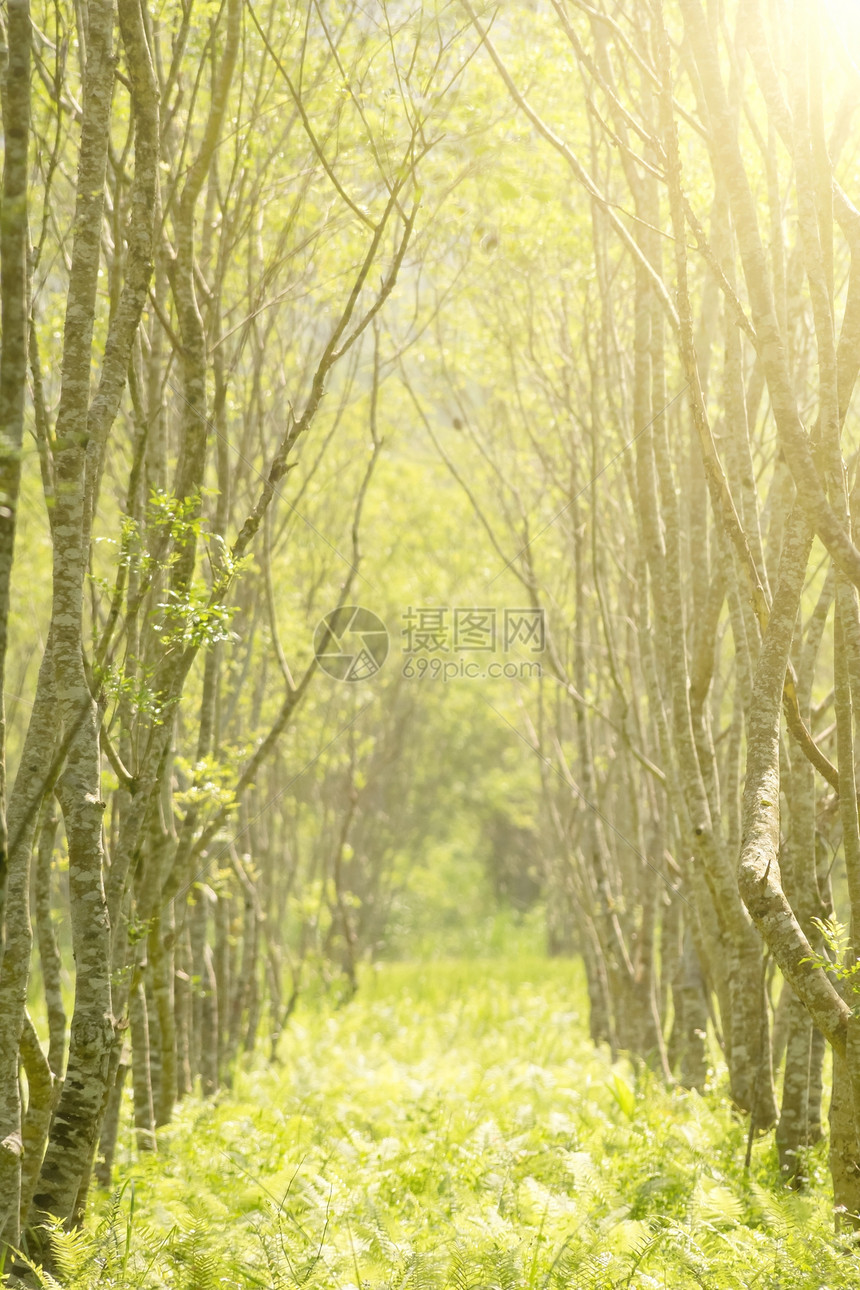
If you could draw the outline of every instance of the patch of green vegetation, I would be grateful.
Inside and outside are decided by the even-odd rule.
[[[745,1130],[716,1092],[705,1096],[664,1086],[647,1070],[594,1051],[584,1026],[583,981],[576,963],[537,959],[447,962],[367,968],[357,999],[342,1009],[305,1005],[283,1041],[280,1067],[258,1064],[238,1074],[232,1090],[209,1102],[189,1098],[159,1140],[159,1156],[135,1161],[129,1131],[120,1153],[121,1190],[96,1206],[86,1232],[59,1237],[64,1267],[75,1290],[164,1287],[204,1290],[257,1286],[327,1290],[656,1290],[841,1290],[860,1285],[860,1257],[834,1242],[826,1193],[799,1195],[782,1188],[769,1143],[756,1144],[750,1173],[744,1174]]]

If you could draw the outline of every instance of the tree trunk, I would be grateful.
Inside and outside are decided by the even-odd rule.
[[[51,1119],[59,1094],[61,1083],[52,1070],[42,1050],[37,1034],[30,1017],[26,1014],[21,1039],[21,1055],[27,1078],[28,1096],[26,1113],[23,1126],[24,1162],[22,1171],[20,1209],[22,1226],[25,1221],[36,1185],[48,1136]]]
[[[148,944],[152,978],[152,985],[160,1042],[158,1099],[155,1108],[155,1122],[158,1127],[169,1123],[177,1093],[177,1074],[174,996],[174,972],[173,951],[174,933],[171,904],[162,914],[156,914],[151,926]]]
[[[52,793],[43,811],[36,855],[35,887],[35,921],[43,988],[47,1012],[49,1039],[48,1062],[51,1070],[58,1079],[62,1078],[66,1035],[66,1014],[62,996],[60,951],[52,916],[52,867],[54,847],[58,825],[58,818]]]
[[[4,153],[0,223],[0,959],[3,953],[7,872],[6,783],[6,726],[3,694],[8,637],[9,599],[19,496],[27,371],[29,292],[28,247],[28,166],[30,123],[31,26],[29,0],[8,0],[4,60],[0,85]],[[17,1153],[13,1140],[17,1130],[6,1122],[5,1114],[0,1109],[0,1195],[4,1194],[5,1152]],[[3,1239],[4,1222],[0,1217],[0,1244]]]
[[[95,1176],[100,1187],[107,1189],[111,1188],[113,1163],[119,1130],[124,1085],[130,1066],[130,1056],[124,1048],[120,1055],[113,1082],[110,1089],[105,1113],[103,1118],[99,1144],[101,1155],[95,1166]]]
[[[177,1049],[177,1094],[180,1099],[193,1092],[192,1033],[192,986],[193,968],[187,906],[183,900],[182,926],[177,945],[174,994],[176,1021]]]
[[[673,983],[672,994],[675,1010],[672,1034],[672,1047],[681,1085],[687,1088],[704,1089],[708,1073],[707,1042],[708,1011],[705,983],[691,931],[687,927],[684,934],[683,951]]]
[[[830,1136],[829,1155],[837,1227],[852,1231],[860,1228],[860,1140],[858,1136],[847,1058],[835,1052],[833,1066],[833,1083],[829,1119]]]
[[[134,1119],[138,1152],[149,1152],[156,1149],[155,1120],[150,1073],[150,1041],[146,997],[142,982],[138,981],[131,989],[129,1004],[130,1034],[132,1049],[132,1069],[134,1104]]]
[[[26,1024],[26,1007],[32,937],[30,910],[30,866],[32,846],[42,795],[46,787],[45,767],[50,765],[54,743],[53,674],[50,637],[40,668],[37,692],[24,744],[21,762],[9,804],[8,818],[10,834],[5,946],[0,966],[0,1133],[0,1244],[20,1245],[21,1176],[23,1144],[19,1075],[19,1047]]]
[[[52,640],[58,707],[68,745],[65,767],[56,786],[68,839],[72,937],[77,969],[75,999],[67,1071],[34,1199],[34,1222],[49,1214],[71,1222],[82,1185],[90,1167],[108,1086],[110,1059],[115,1037],[111,997],[110,931],[103,881],[102,822],[104,807],[100,792],[99,714],[83,667],[83,585],[88,553],[84,548],[84,498],[90,378],[114,64],[112,45],[114,10],[111,0],[94,0],[90,3],[72,258],[63,343],[62,389],[56,429]]]
[[[804,1006],[791,991],[788,1000],[788,1032],[785,1054],[785,1068],[780,1117],[775,1134],[781,1174],[791,1185],[799,1187],[805,1182],[804,1153],[810,1142],[809,1101],[813,1029],[811,1019]]]

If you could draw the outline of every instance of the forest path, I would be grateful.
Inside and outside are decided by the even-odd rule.
[[[580,966],[570,961],[530,959],[383,965],[366,969],[359,993],[347,1007],[303,1004],[282,1041],[279,1067],[257,1061],[212,1103],[188,1098],[159,1140],[159,1156],[135,1162],[128,1133],[116,1161],[123,1190],[110,1202],[100,1196],[87,1231],[64,1239],[72,1286],[85,1287],[312,1287],[322,1290],[483,1290],[490,1287],[629,1288],[747,1287],[839,1290],[860,1284],[860,1259],[833,1249],[826,1195],[798,1196],[778,1191],[771,1143],[756,1144],[750,1178],[743,1175],[744,1131],[718,1090],[705,1096],[663,1088],[655,1077],[594,1051],[583,1023],[585,1000]],[[824,1177],[824,1157],[812,1166]]]

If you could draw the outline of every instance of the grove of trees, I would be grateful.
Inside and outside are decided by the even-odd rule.
[[[807,1151],[827,1133],[836,1223],[860,1228],[860,824],[855,746],[860,695],[860,564],[857,385],[860,359],[860,17],[850,0],[413,0],[181,0],[5,0],[2,17],[3,176],[0,215],[0,662],[0,1236],[7,1272],[52,1262],[51,1223],[81,1224],[93,1182],[109,1186],[120,1116],[131,1101],[138,1152],[153,1152],[180,1099],[228,1085],[241,1054],[263,1044],[276,1062],[299,996],[323,988],[349,1004],[362,960],[464,935],[475,883],[515,910],[545,908],[548,948],[583,957],[593,1039],[690,1088],[705,1088],[720,1050],[733,1102],[753,1137],[773,1130],[786,1185],[808,1187]],[[388,659],[343,682],[323,666],[332,635],[360,604],[388,626]],[[465,612],[494,622],[503,675],[454,667],[478,647],[451,634]],[[531,618],[542,638],[501,628]]]

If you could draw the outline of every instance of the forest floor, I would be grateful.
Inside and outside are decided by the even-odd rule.
[[[839,1248],[832,1239],[824,1146],[809,1162],[815,1186],[804,1196],[788,1192],[779,1183],[771,1138],[755,1144],[750,1172],[744,1173],[745,1126],[730,1113],[720,1072],[707,1096],[666,1088],[649,1072],[595,1051],[587,1036],[581,978],[575,963],[530,959],[385,966],[367,971],[356,999],[340,1009],[308,1004],[299,1010],[281,1044],[277,1066],[259,1058],[213,1101],[187,1100],[159,1139],[159,1155],[136,1160],[128,1130],[118,1153],[118,1192],[96,1198],[86,1231],[61,1238],[64,1267],[73,1287],[174,1287],[184,1290],[302,1286],[318,1290],[482,1290],[731,1287],[766,1290],[839,1290],[860,1285],[860,1257]]]

